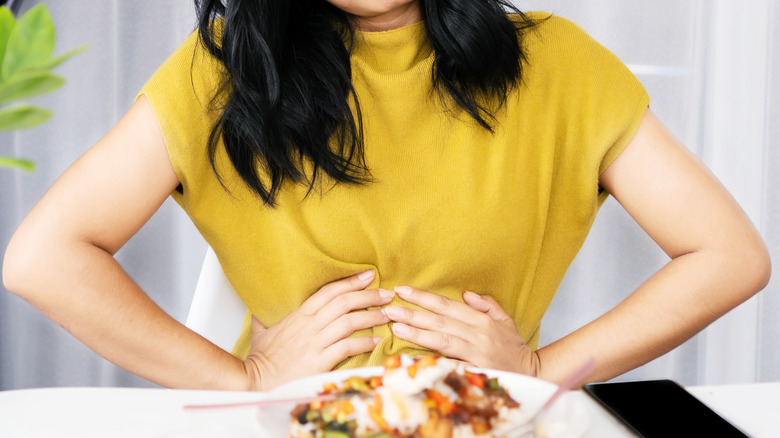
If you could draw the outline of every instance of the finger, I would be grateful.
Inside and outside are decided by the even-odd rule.
[[[394,289],[398,296],[407,302],[415,304],[427,310],[459,320],[464,320],[473,314],[474,310],[469,306],[459,301],[454,300],[441,295],[405,286],[399,286]]]
[[[440,332],[460,338],[465,339],[469,339],[474,332],[474,327],[463,321],[473,321],[474,317],[487,318],[487,316],[474,310],[470,310],[473,314],[472,318],[461,320],[424,310],[416,310],[405,308],[398,306],[389,306],[381,310],[387,315],[390,320],[420,329],[435,332]]]
[[[326,327],[320,332],[321,340],[324,345],[332,345],[349,336],[356,331],[370,328],[390,322],[390,320],[383,312],[378,309],[373,310],[359,311],[350,313],[342,316]]]
[[[463,296],[464,302],[476,310],[481,312],[486,313],[490,310],[490,306],[487,300],[485,300],[479,295],[473,292],[468,291],[464,291]]]
[[[348,292],[341,295],[337,296],[317,311],[314,321],[314,326],[319,329],[327,327],[340,317],[356,310],[363,310],[371,307],[384,305],[389,303],[394,296],[394,292],[382,289],[376,290],[366,290],[354,292]]]
[[[329,370],[348,357],[372,351],[381,340],[379,337],[357,337],[355,338],[346,338],[330,346],[323,351],[322,360],[325,365],[326,363]]]
[[[444,333],[424,330],[401,323],[394,323],[392,329],[395,336],[432,350],[446,356],[461,360],[468,361],[469,352],[474,349],[473,345],[458,337]]]
[[[327,284],[322,287],[304,302],[301,306],[299,310],[307,314],[312,314],[339,295],[348,292],[362,290],[369,286],[375,277],[375,270],[369,270]]]
[[[473,308],[486,314],[495,320],[502,321],[511,320],[510,316],[498,303],[493,297],[486,295],[483,296],[466,290],[463,294],[464,301]]]
[[[452,360],[460,363],[467,367],[478,367],[477,365],[471,362],[465,360],[450,358]]]

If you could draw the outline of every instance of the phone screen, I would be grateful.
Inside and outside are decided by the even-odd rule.
[[[726,438],[747,436],[700,401],[675,382],[668,380],[650,380],[644,381],[598,383],[585,385],[584,390],[641,436],[648,438],[661,437],[677,437],[714,436]]]

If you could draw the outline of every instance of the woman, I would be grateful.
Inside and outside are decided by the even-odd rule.
[[[57,181],[12,237],[3,267],[3,282],[104,357],[154,382],[170,387],[265,390],[299,377],[340,367],[380,364],[388,354],[436,352],[488,368],[503,369],[558,381],[589,355],[598,361],[591,380],[607,380],[669,351],[766,285],[770,269],[766,248],[750,221],[716,179],[666,131],[649,109],[646,91],[615,57],[566,20],[541,14],[506,16],[501,0],[345,0],[281,2],[198,1],[199,29],[152,77],[124,118]],[[112,257],[171,194],[183,207],[217,254],[229,279],[250,310],[232,356],[182,326],[162,311],[134,284]],[[672,259],[612,311],[553,344],[538,349],[539,323],[567,268],[585,238],[597,210],[608,194],[614,196]]]

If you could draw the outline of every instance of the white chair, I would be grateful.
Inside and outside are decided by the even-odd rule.
[[[247,308],[237,295],[224,273],[220,264],[212,248],[208,247],[185,325],[221,348],[230,352],[239,336]]]

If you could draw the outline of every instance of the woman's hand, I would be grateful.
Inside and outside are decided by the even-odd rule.
[[[405,286],[394,288],[399,297],[426,310],[416,310],[394,306],[386,307],[383,311],[393,322],[393,333],[400,338],[433,350],[452,358],[459,359],[479,367],[511,371],[537,377],[539,369],[538,357],[525,343],[519,334],[516,325],[510,317],[493,298],[466,291],[463,295],[465,304],[439,295]]]
[[[379,289],[364,290],[374,279],[375,271],[367,271],[323,286],[297,309],[276,325],[267,328],[253,317],[252,348],[244,364],[256,390],[269,390],[281,384],[301,377],[329,371],[341,361],[351,356],[370,351],[376,346],[380,339],[372,337],[348,337],[355,331],[387,323],[389,320],[380,309],[357,311],[388,304],[395,294],[391,291]]]

